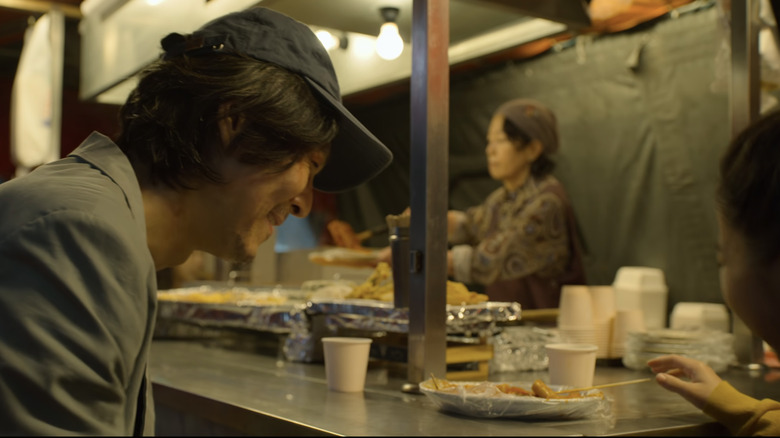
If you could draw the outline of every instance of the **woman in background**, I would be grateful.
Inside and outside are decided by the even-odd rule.
[[[775,112],[758,120],[734,139],[721,159],[718,195],[719,251],[718,257],[721,268],[721,287],[724,299],[731,309],[754,333],[765,341],[777,352],[780,347],[780,330],[777,324],[777,316],[780,307],[780,206],[780,112]],[[757,400],[739,392],[704,363],[693,359],[675,355],[653,358],[648,363],[661,386],[680,395],[707,414],[723,424],[735,435],[780,435],[780,403],[770,399]]]
[[[461,211],[448,211],[448,240],[453,245],[448,254],[448,273],[458,282],[485,285],[485,291],[491,301],[517,301],[525,309],[558,307],[561,286],[565,284],[585,284],[581,245],[576,230],[575,216],[564,187],[552,174],[555,164],[550,157],[558,151],[559,139],[556,117],[553,112],[539,102],[529,99],[515,99],[502,104],[495,112],[488,127],[486,150],[488,169],[491,178],[501,182],[502,186],[489,195],[483,204]]]

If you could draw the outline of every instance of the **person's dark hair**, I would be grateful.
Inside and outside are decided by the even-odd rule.
[[[503,129],[509,140],[513,142],[518,149],[522,149],[532,140],[529,135],[508,119],[505,119]],[[555,167],[555,163],[544,150],[543,150],[537,158],[531,165],[530,173],[533,177],[538,178],[551,174]]]
[[[722,216],[729,225],[745,237],[755,262],[765,264],[775,260],[780,254],[780,110],[765,116],[756,121],[734,138],[720,159],[720,179],[717,192],[718,206]]]
[[[338,128],[334,112],[328,105],[318,100],[301,77],[277,66],[239,55],[225,54],[211,54],[207,56],[183,56],[157,61],[143,71],[139,83],[120,110],[120,133],[116,142],[143,177],[155,184],[159,182],[175,188],[192,188],[194,183],[204,180],[219,182],[223,179],[214,168],[224,155],[235,153],[241,162],[261,166],[273,171],[283,171],[309,152],[330,143],[336,135]],[[219,140],[218,121],[222,116],[240,116],[245,118],[244,128],[228,147],[223,149]],[[220,106],[224,103],[230,103],[230,113],[220,114]]]

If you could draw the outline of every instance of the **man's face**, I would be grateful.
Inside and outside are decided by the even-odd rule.
[[[228,183],[208,185],[202,188],[203,193],[199,198],[197,213],[202,218],[192,218],[200,224],[197,239],[202,240],[200,248],[224,259],[237,262],[248,262],[254,258],[260,245],[272,235],[273,227],[281,225],[290,213],[303,218],[310,213],[313,197],[313,178],[323,167],[327,158],[328,149],[321,149],[310,153],[285,170],[272,172],[260,169],[255,165],[244,164],[230,158],[223,163],[220,169]]]

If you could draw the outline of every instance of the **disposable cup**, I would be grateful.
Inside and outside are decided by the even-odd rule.
[[[616,312],[614,288],[609,285],[601,285],[597,286],[590,286],[589,289],[591,295],[594,323],[598,324],[600,322],[607,321],[613,318]]]
[[[368,338],[346,337],[326,337],[322,339],[325,368],[328,386],[330,390],[342,392],[359,392],[364,390],[368,365],[370,346],[372,339]]]
[[[592,386],[595,368],[598,346],[593,344],[571,343],[557,343],[545,345],[549,363],[549,380],[551,385],[558,385],[579,388]]]
[[[561,294],[559,306],[558,326],[569,329],[588,328],[593,328],[593,323],[592,300],[588,286],[570,285],[564,285],[561,290]]]
[[[611,342],[612,356],[617,357],[622,356],[625,350],[625,343],[629,333],[634,332],[645,332],[646,328],[644,320],[644,312],[640,309],[622,309],[616,311]]]

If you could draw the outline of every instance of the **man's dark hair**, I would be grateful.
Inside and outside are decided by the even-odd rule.
[[[139,83],[120,110],[120,132],[117,143],[143,178],[154,184],[162,183],[174,188],[192,188],[195,183],[204,180],[219,182],[223,179],[214,166],[226,154],[236,154],[241,162],[261,166],[273,171],[284,170],[311,151],[330,143],[336,135],[338,128],[333,110],[315,97],[307,83],[299,76],[272,64],[234,54],[212,54],[208,56],[180,56],[155,62],[141,73]],[[244,128],[224,150],[219,139],[218,121],[223,116],[245,117]],[[221,104],[229,104],[229,114],[220,113]]]
[[[724,220],[745,237],[755,262],[760,263],[768,263],[776,259],[780,254],[780,112],[776,111],[759,119],[733,139],[721,158],[720,165],[720,178],[717,195],[719,209]]]

